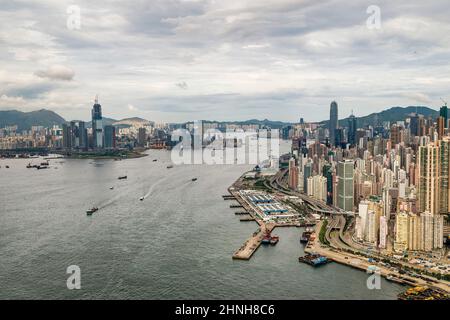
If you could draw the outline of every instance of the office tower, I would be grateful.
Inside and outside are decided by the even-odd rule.
[[[357,119],[352,113],[349,118],[348,121],[348,137],[347,142],[352,146],[356,144],[356,140],[357,124]]]
[[[344,161],[338,162],[337,172],[338,176],[338,185],[337,189],[338,195],[338,207],[346,211],[353,211],[354,194],[353,181],[354,168],[354,164],[352,160],[346,160]]]
[[[450,211],[450,137],[445,137],[438,142],[439,146],[439,197],[438,212],[441,214],[448,214]]]
[[[440,107],[440,117],[442,117],[444,121],[444,128],[448,128],[448,109],[447,105]]]
[[[138,137],[137,142],[140,147],[144,147],[146,143],[146,129],[142,127],[138,129]]]
[[[335,145],[336,140],[336,136],[335,132],[338,127],[338,107],[337,102],[333,101],[330,106],[330,112],[329,131],[330,145]]]
[[[112,149],[116,147],[116,138],[115,127],[111,125],[106,125],[104,128],[104,147],[110,149]]]
[[[71,121],[70,124],[71,145],[72,148],[74,148],[78,147],[79,143],[78,137],[79,137],[78,127],[77,126],[75,121]]]
[[[327,187],[326,185],[327,181],[325,177],[319,175],[315,175],[317,176],[309,177],[307,182],[308,184],[308,195],[311,196],[317,200],[321,201],[326,202],[327,198]]]
[[[79,138],[79,142],[78,144],[81,149],[86,149],[88,146],[88,141],[87,130],[85,126],[85,122],[81,121],[78,122]]]
[[[327,204],[332,205],[333,201],[333,170],[331,165],[327,164],[323,166],[323,176],[326,177],[327,181]]]
[[[288,182],[289,188],[293,190],[297,190],[298,184],[298,172],[299,174],[298,168],[295,163],[295,159],[292,157],[289,161],[289,173]]]
[[[346,140],[344,131],[345,132],[343,128],[337,128],[335,131],[335,138],[334,145],[337,146],[343,146],[345,147]]]
[[[63,125],[62,123],[63,139],[63,148],[66,149],[71,149],[72,145],[72,138],[71,131],[71,127],[65,123]]]
[[[98,102],[98,97],[96,97],[95,102],[92,109],[92,124],[93,144],[94,148],[103,148],[103,132],[102,113],[101,106]]]

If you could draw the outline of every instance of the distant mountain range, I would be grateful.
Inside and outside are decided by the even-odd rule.
[[[54,125],[62,125],[66,120],[60,116],[56,113],[52,111],[44,109],[35,111],[29,112],[23,112],[15,110],[0,111],[0,128],[7,126],[18,125],[18,130],[29,130],[33,126],[38,126],[51,127]]]
[[[44,109],[30,112],[23,112],[15,110],[0,111],[0,128],[17,125],[19,131],[26,130],[30,130],[32,126],[52,127],[54,125],[61,125],[67,122],[63,117],[52,111]],[[153,122],[140,118],[136,117],[119,120],[103,117],[103,125],[113,125],[119,127],[129,127],[135,125],[142,125],[150,124]],[[91,127],[91,123],[90,121],[86,123],[86,127]]]
[[[360,127],[380,125],[384,122],[388,121],[392,123],[405,120],[409,115],[416,112],[426,117],[426,118],[431,117],[435,120],[439,115],[439,111],[423,106],[409,106],[407,107],[393,107],[389,109],[376,113],[371,114],[363,117],[357,117],[357,126]],[[348,127],[348,119],[350,118],[347,118],[339,120],[339,125],[343,127]],[[328,120],[320,122],[324,125],[328,125]]]
[[[53,111],[42,109],[37,111],[27,112],[22,112],[14,110],[4,111],[0,111],[0,128],[12,125],[18,125],[19,130],[28,130],[33,126],[39,126],[50,127],[54,125],[61,125],[67,121]],[[411,114],[416,112],[423,115],[428,118],[429,117],[436,119],[440,112],[425,106],[410,106],[408,107],[393,107],[384,111],[357,118],[357,123],[358,127],[381,124],[386,121],[394,122],[403,120]],[[258,125],[265,126],[276,129],[279,129],[284,126],[293,124],[288,122],[252,119],[244,121],[237,121],[217,122],[223,124],[252,125]],[[136,117],[119,120],[103,117],[103,125],[112,125],[120,127],[129,127],[134,125],[153,124],[150,121]],[[348,118],[339,120],[339,125],[344,127],[348,126]],[[319,123],[323,125],[328,125],[328,119]],[[92,122],[87,122],[85,127],[90,127]],[[217,121],[205,121],[208,122],[215,122]]]

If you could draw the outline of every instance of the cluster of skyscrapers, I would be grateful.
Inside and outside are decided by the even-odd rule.
[[[349,117],[345,128],[340,128],[338,120],[338,104],[332,101],[330,108],[330,120],[327,127],[314,123],[304,123],[295,125],[291,133],[293,144],[293,156],[289,162],[289,187],[304,193],[320,201],[355,215],[353,223],[355,239],[370,246],[385,250],[404,252],[409,250],[428,251],[442,248],[445,237],[449,237],[448,215],[450,211],[450,142],[447,106],[441,108],[440,115],[437,119],[427,118],[416,113],[410,114],[406,119],[392,123],[374,124],[361,128],[357,128],[357,119],[353,115]]]
[[[63,136],[63,148],[67,150],[75,149],[84,150],[91,149],[95,150],[108,149],[112,149],[116,148],[116,131],[114,125],[103,125],[102,108],[98,102],[98,98],[96,98],[92,110],[92,120],[91,124],[92,128],[89,132],[86,127],[86,123],[82,121],[71,121],[70,124],[62,124]]]

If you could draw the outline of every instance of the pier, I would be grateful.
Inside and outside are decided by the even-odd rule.
[[[264,225],[263,223],[260,227],[232,256],[233,259],[244,260],[249,260],[254,253],[259,247],[264,236],[267,232],[271,232],[275,227],[273,224],[269,225]]]

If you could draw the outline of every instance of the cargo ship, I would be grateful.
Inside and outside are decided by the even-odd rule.
[[[319,255],[320,254],[308,254],[302,257],[299,257],[299,262],[305,263],[315,267],[326,264],[332,261],[327,258],[327,257]]]

